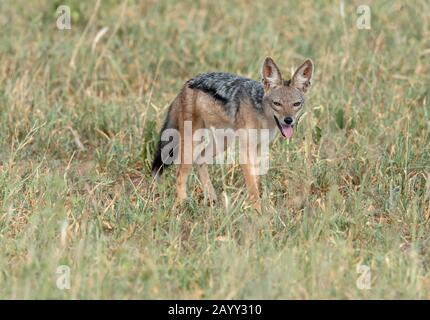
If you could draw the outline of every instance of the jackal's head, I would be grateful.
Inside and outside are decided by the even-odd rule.
[[[308,59],[296,70],[291,80],[284,81],[280,72],[274,61],[268,56],[264,62],[262,68],[262,79],[264,90],[263,105],[266,113],[277,125],[283,137],[290,139],[293,134],[293,128],[300,114],[304,107],[305,101],[305,92],[310,88],[314,67],[312,61]]]

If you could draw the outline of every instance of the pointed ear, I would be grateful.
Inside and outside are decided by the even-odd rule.
[[[291,80],[290,85],[291,86],[296,88],[302,91],[302,92],[306,92],[310,86],[313,74],[314,68],[313,62],[309,59],[308,59],[296,70]]]
[[[279,70],[274,61],[270,57],[266,57],[263,64],[262,69],[262,80],[264,87],[266,91],[277,86],[281,86],[283,83],[282,76]]]

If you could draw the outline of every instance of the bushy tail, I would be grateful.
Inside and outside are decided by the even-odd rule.
[[[169,164],[164,163],[162,157],[162,151],[165,146],[170,142],[168,141],[162,141],[161,138],[163,132],[167,129],[174,129],[178,130],[178,127],[176,118],[174,115],[175,111],[174,108],[175,104],[178,99],[175,99],[170,106],[164,123],[162,128],[160,132],[160,137],[154,159],[152,163],[152,167],[151,171],[153,176],[161,176],[165,167],[167,167]],[[173,149],[169,152],[171,156],[173,153]],[[177,148],[177,146],[173,146],[173,148]]]

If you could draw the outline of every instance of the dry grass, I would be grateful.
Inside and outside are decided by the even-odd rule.
[[[360,1],[345,2],[345,18],[339,14],[339,2],[266,1],[199,1],[102,1],[97,8],[96,2],[68,1],[18,1],[0,1],[0,206],[0,298],[377,298],[430,298],[429,206],[430,198],[430,113],[429,102],[430,8],[428,2],[372,1],[372,30],[356,29],[356,7]],[[148,169],[165,109],[183,83],[194,74],[210,70],[227,71],[258,79],[259,65],[266,54],[274,57],[286,74],[308,56],[315,61],[316,73],[306,113],[291,144],[276,140],[271,150],[271,169],[263,179],[264,214],[258,215],[247,206],[241,173],[236,166],[210,168],[216,189],[223,200],[214,207],[203,206],[198,200],[197,180],[193,174],[189,185],[193,196],[184,206],[172,210],[174,174],[170,170],[157,186],[153,184]],[[66,3],[72,8],[72,30],[56,30],[56,7]],[[371,290],[359,290],[356,285],[356,264],[367,264],[372,270]],[[56,286],[58,265],[69,265],[71,272],[71,290],[59,290]],[[97,35],[104,26],[110,29],[96,42]]]

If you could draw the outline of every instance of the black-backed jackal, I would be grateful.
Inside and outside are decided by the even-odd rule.
[[[267,56],[262,67],[262,81],[257,81],[226,73],[207,73],[201,74],[187,81],[170,106],[165,122],[160,135],[169,129],[175,129],[179,134],[179,139],[167,141],[161,138],[152,166],[153,175],[160,175],[165,167],[172,161],[166,163],[165,158],[174,159],[179,163],[176,184],[177,200],[182,201],[187,197],[186,188],[187,177],[191,170],[193,161],[186,161],[189,151],[185,151],[186,137],[184,124],[192,123],[192,133],[202,128],[215,129],[265,129],[269,131],[271,141],[278,131],[287,139],[291,139],[296,121],[305,104],[305,94],[310,85],[314,70],[312,60],[306,60],[295,72],[291,80],[284,80],[276,64],[271,58]],[[258,176],[253,170],[249,160],[247,163],[241,163],[249,195],[256,209],[261,211]],[[207,163],[201,162],[197,165],[199,178],[210,201],[216,200],[216,194],[208,174]],[[248,154],[251,160],[254,154]]]

